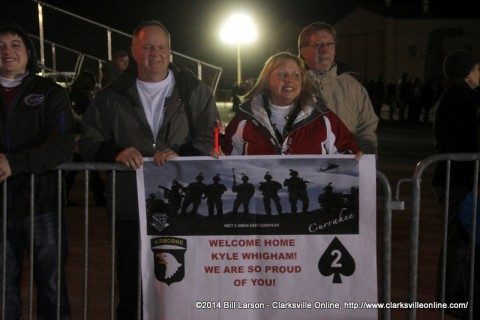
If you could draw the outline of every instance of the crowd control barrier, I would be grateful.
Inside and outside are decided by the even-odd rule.
[[[473,162],[474,166],[473,183],[473,190],[477,190],[480,158],[480,153],[451,153],[447,154],[438,154],[432,155],[420,161],[417,165],[411,179],[402,179],[397,182],[395,198],[399,203],[400,194],[399,190],[403,184],[411,184],[411,206],[409,250],[408,298],[411,304],[417,301],[419,274],[419,246],[421,207],[421,187],[422,179],[427,169],[432,169],[432,166],[442,161],[446,162],[446,167],[445,200],[443,216],[442,252],[440,261],[441,273],[440,288],[440,299],[439,303],[445,303],[446,257],[446,249],[448,226],[449,205],[451,166],[453,161]],[[471,259],[469,271],[469,284],[468,319],[473,320],[474,271],[475,265],[475,259]],[[475,245],[476,225],[477,199],[475,196],[473,202],[472,222],[470,246],[470,253],[471,257],[475,257]],[[409,308],[408,313],[408,319],[413,320],[417,319],[417,308]],[[443,320],[446,315],[442,312],[438,312],[438,318]],[[427,187],[432,188],[429,184]]]
[[[75,285],[68,283],[73,319],[115,319],[116,295],[115,264],[115,187],[113,187],[112,198],[107,200],[112,204],[111,217],[106,220],[110,222],[109,231],[110,239],[108,245],[107,270],[103,276],[108,278],[109,286],[102,287],[101,294],[108,297],[108,302],[98,306],[99,301],[92,297],[89,288],[92,284],[92,279],[89,275],[97,272],[98,267],[92,267],[89,261],[95,253],[91,248],[92,210],[93,206],[89,204],[89,173],[93,171],[108,172],[107,178],[111,180],[113,186],[115,186],[117,171],[129,170],[122,165],[101,163],[64,163],[55,169],[58,174],[58,218],[62,219],[61,211],[65,200],[63,195],[63,176],[66,171],[78,171],[77,177],[82,177],[83,187],[83,202],[76,210],[83,211],[83,239],[79,239],[82,244],[83,257],[75,257],[69,254],[67,266],[67,273],[74,273]],[[398,209],[402,207],[402,202],[392,200],[392,192],[390,184],[386,176],[381,172],[377,170],[376,175],[380,193],[384,204],[377,209],[377,215],[382,213],[382,220],[383,225],[382,238],[377,240],[378,244],[382,246],[381,255],[378,260],[380,265],[378,275],[379,289],[379,300],[385,302],[391,301],[391,236],[392,222],[391,215],[392,209]],[[25,319],[35,319],[35,294],[32,263],[34,253],[30,251],[29,256],[25,262],[23,278],[27,280],[22,285]],[[2,249],[2,271],[8,262],[6,258],[7,233],[6,223],[2,223],[1,239]],[[2,207],[2,221],[7,221],[7,180],[2,183],[3,209]],[[388,320],[392,317],[389,309],[381,309],[379,313],[379,319]],[[0,319],[8,320],[3,312],[5,308],[5,299],[1,299]],[[4,270],[1,276],[2,282],[2,297],[5,297],[5,280],[6,274]],[[60,319],[60,301],[57,300],[57,315],[56,319]],[[35,175],[31,174],[30,183],[31,190],[34,184]],[[58,239],[61,239],[62,229],[60,226],[57,230]],[[70,211],[67,207],[64,217],[68,221]],[[30,200],[32,204],[35,194],[32,190]],[[33,216],[34,208],[30,205],[30,215]],[[97,304],[94,310],[102,309],[93,313],[90,309]],[[74,229],[82,229],[80,225],[76,225]],[[35,231],[32,226],[30,231],[32,235]],[[59,288],[60,278],[56,280]],[[83,261],[83,265],[79,265],[78,261]],[[137,302],[141,303],[140,295]],[[140,283],[140,274],[137,279]],[[60,266],[60,260],[56,264]],[[138,314],[138,320],[142,316]]]

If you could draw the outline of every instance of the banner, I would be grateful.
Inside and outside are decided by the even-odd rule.
[[[362,309],[362,302],[373,303],[377,301],[376,232],[376,173],[374,156],[364,155],[357,163],[351,155],[323,156],[234,156],[215,159],[208,157],[177,158],[162,166],[157,166],[147,158],[142,170],[137,171],[138,194],[142,247],[142,275],[144,319],[216,319],[220,320],[269,319],[377,319],[377,309]]]

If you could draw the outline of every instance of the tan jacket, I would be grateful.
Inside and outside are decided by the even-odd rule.
[[[375,113],[366,89],[353,77],[347,73],[337,74],[337,67],[335,64],[330,70],[324,73],[316,73],[312,71],[307,72],[313,79],[320,91],[324,100],[329,108],[334,111],[352,133],[358,145],[363,152],[369,154],[377,154],[378,143],[376,132],[379,120]]]

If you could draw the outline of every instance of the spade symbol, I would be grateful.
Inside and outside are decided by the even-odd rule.
[[[327,276],[334,275],[332,283],[342,283],[340,274],[346,276],[350,276],[354,273],[355,269],[355,262],[353,258],[337,237],[335,237],[319,260],[318,267],[320,272],[323,276]]]

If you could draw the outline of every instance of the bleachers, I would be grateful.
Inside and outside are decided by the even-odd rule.
[[[101,65],[110,57],[113,50],[120,48],[129,50],[131,42],[131,35],[68,12],[48,4],[35,0],[24,1],[8,0],[3,0],[0,12],[0,21],[14,21],[22,26],[32,37],[43,74],[55,80],[68,86],[81,70],[88,70],[97,75],[97,79],[101,79]],[[172,50],[171,59],[177,66],[190,69],[215,92],[221,76],[222,68]]]

